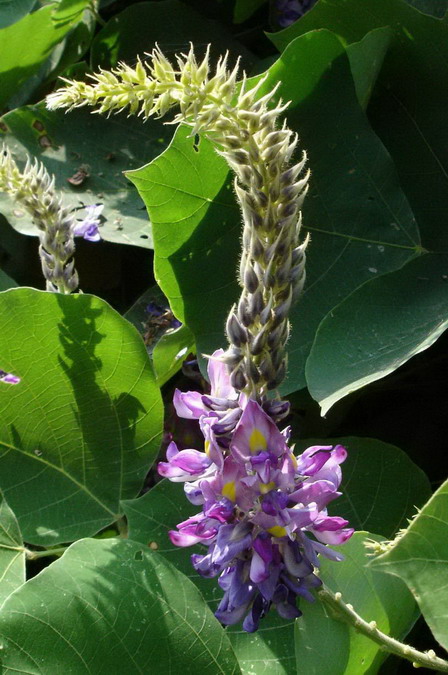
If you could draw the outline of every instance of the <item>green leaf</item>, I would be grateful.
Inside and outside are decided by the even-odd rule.
[[[143,336],[148,353],[151,357],[157,383],[161,388],[182,366],[183,361],[190,352],[195,352],[194,338],[188,327],[184,324],[174,330],[168,326],[163,327],[156,320],[152,326],[147,309],[148,303],[154,303],[163,308],[168,308],[168,302],[158,286],[154,285],[145,291],[125,314],[125,318],[132,323]]]
[[[447,573],[448,547],[448,481],[446,481],[434,494],[412,521],[402,535],[396,539],[391,549],[370,563],[371,570],[384,572],[400,577],[407,585],[414,596],[425,619],[438,642],[446,649],[448,648],[448,596]]]
[[[0,29],[4,28],[18,21],[30,11],[35,3],[35,0],[0,0]]]
[[[409,518],[413,516],[416,508],[422,506],[431,495],[431,486],[426,474],[410,460],[407,454],[397,447],[376,439],[355,437],[344,437],[340,438],[310,439],[301,440],[295,444],[296,452],[301,452],[313,445],[331,445],[342,444],[348,451],[348,457],[342,465],[342,481],[341,488],[342,496],[329,505],[329,512],[347,519],[355,530],[367,530],[389,538],[393,538],[399,529],[406,526]],[[400,484],[400,490],[395,488]]]
[[[401,0],[341,0],[336,3],[331,0],[320,0],[316,6],[299,21],[283,31],[269,36],[272,42],[281,50],[299,35],[321,28],[332,30],[346,43],[357,42],[373,29],[387,25],[392,27],[394,35],[387,53],[369,109],[369,117],[374,128],[394,159],[402,186],[420,226],[424,246],[433,250],[448,250],[448,230],[439,226],[447,217],[446,195],[448,184],[448,127],[445,122],[445,111],[448,107],[448,91],[445,85],[448,78],[448,22],[423,14]],[[437,3],[439,8],[446,8],[446,1]]]
[[[392,38],[392,32],[391,28],[386,26],[382,28],[378,28],[370,32],[360,41],[347,46],[347,54],[349,61],[359,103],[364,110],[367,108],[370,98]]]
[[[135,329],[106,303],[98,298],[85,294],[65,296],[20,288],[0,293],[0,314],[3,318],[0,342],[3,369],[21,376],[20,385],[0,388],[0,487],[19,521],[25,541],[41,545],[50,545],[93,534],[116,519],[121,498],[136,496],[159,447],[163,412],[159,389],[155,383],[143,342]]]
[[[73,111],[68,118],[64,111],[49,112],[43,103],[35,106],[27,106],[13,111],[1,118],[8,131],[5,139],[18,162],[24,162],[27,154],[38,158],[56,178],[56,188],[62,192],[65,203],[79,210],[79,218],[83,218],[82,206],[98,203],[105,203],[100,230],[103,239],[117,243],[135,245],[147,248],[152,248],[151,229],[144,206],[137,192],[123,175],[123,171],[139,165],[158,155],[165,145],[171,133],[157,121],[150,121],[144,124],[141,120],[120,115],[105,120],[85,109]],[[29,216],[14,203],[8,195],[0,193],[0,208],[14,228],[25,234],[38,234]],[[68,181],[82,168],[89,174],[81,185],[75,187]]]
[[[356,612],[366,620],[376,622],[380,630],[400,640],[408,633],[417,617],[416,608],[411,595],[400,580],[389,578],[374,571],[367,566],[368,560],[364,543],[366,538],[382,541],[381,537],[365,532],[357,532],[347,543],[339,547],[331,547],[344,554],[346,560],[337,563],[323,559],[320,575],[323,581],[331,590],[341,592],[344,601],[353,605]],[[386,655],[377,644],[357,632],[352,628],[340,623],[328,616],[322,604],[318,601],[313,605],[307,605],[304,609],[303,616],[296,621],[296,648],[297,672],[309,675],[357,675],[364,673],[375,674]]]
[[[266,0],[236,0],[234,10],[233,19],[235,24],[242,23],[251,17],[262,5],[266,3]]]
[[[443,18],[447,12],[448,6],[448,0],[406,0],[407,3],[422,12],[438,18]]]
[[[188,326],[184,324],[175,330],[167,332],[156,344],[153,351],[153,364],[158,385],[163,386],[174,374],[180,370],[183,362],[190,352],[195,352],[194,338]]]
[[[181,485],[163,480],[141,498],[122,502],[122,506],[128,520],[130,538],[156,550],[192,580],[196,584],[213,611],[215,611],[223,594],[215,579],[206,579],[196,574],[192,568],[190,558],[192,553],[203,553],[204,549],[199,547],[179,548],[173,547],[168,537],[168,530],[175,528],[176,524],[198,512],[199,508],[194,506],[185,498]],[[227,628],[227,633],[237,656],[243,675],[295,675],[295,659],[291,649],[294,624],[283,620],[274,612],[270,612],[263,620],[258,631],[253,634],[244,633],[239,626]]]
[[[311,395],[320,403],[323,415],[339,400],[348,394],[391,373],[413,356],[431,346],[448,327],[448,255],[425,254],[409,262],[401,269],[368,282],[354,292],[327,315],[319,327],[306,367],[306,376]]]
[[[0,614],[0,634],[3,640],[2,664],[6,672],[59,675],[63,663],[64,672],[80,673],[148,673],[154,670],[169,675],[197,672],[212,675],[237,675],[240,671],[226,634],[211,614],[194,585],[161,557],[130,540],[83,540],[70,547],[61,558],[28,582],[8,599]]]
[[[0,269],[0,291],[4,291],[17,286],[16,282],[8,275]]]
[[[8,505],[2,495],[0,495],[0,606],[11,593],[25,582],[25,551],[19,524],[13,512]]]
[[[19,21],[8,27],[0,30],[0,43],[2,47],[2,52],[0,58],[0,108],[1,110],[10,98],[25,82],[28,78],[37,73],[40,67],[50,55],[52,50],[64,37],[74,24],[70,21],[55,23],[52,20],[53,6],[46,6],[24,17]]]
[[[292,102],[287,117],[289,126],[298,132],[310,158],[309,164],[313,172],[311,192],[304,205],[304,224],[312,232],[312,243],[307,252],[307,282],[304,295],[291,314],[293,330],[289,345],[289,377],[281,391],[287,393],[305,386],[304,365],[320,321],[338,303],[366,280],[400,267],[419,250],[419,236],[413,215],[399,185],[391,159],[371,129],[358,103],[345,51],[339,39],[327,31],[316,31],[294,41],[269,71],[263,92],[280,82],[279,97]],[[232,190],[225,163],[204,139],[196,147],[187,130],[181,128],[164,154],[142,169],[127,173],[146,203],[153,225],[156,277],[177,316],[189,326],[195,336],[198,352],[208,354],[224,343],[223,326],[230,307],[238,299],[239,289],[235,280],[239,251],[240,215]]]
[[[98,34],[93,42],[91,59],[94,67],[111,68],[118,62],[123,60],[134,64],[138,54],[144,60],[146,52],[150,52],[157,43],[168,58],[176,52],[184,52],[189,49],[190,42],[195,45],[195,53],[200,56],[210,43],[213,63],[222,54],[229,50],[233,58],[241,56],[245,68],[249,70],[257,59],[223,25],[211,20],[179,0],[162,0],[158,2],[143,2],[131,5],[112,18]]]

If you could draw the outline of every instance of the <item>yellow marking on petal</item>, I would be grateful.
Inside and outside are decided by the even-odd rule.
[[[222,490],[222,495],[231,501],[234,502],[236,501],[236,486],[234,481],[230,481],[230,482],[225,483]]]
[[[266,484],[262,483],[259,484],[260,493],[264,495],[265,494],[266,494],[277,487],[276,486],[275,482],[272,481]]]
[[[249,440],[249,448],[252,454],[262,451],[267,449],[267,441],[264,435],[258,428],[254,428],[250,435]]]
[[[204,447],[205,453],[207,456],[208,458],[210,455],[210,441],[206,440],[204,443]]]
[[[266,530],[270,533],[275,537],[283,537],[287,535],[287,532],[285,528],[281,526],[274,526]]]
[[[295,469],[296,469],[298,465],[297,458],[293,455],[295,454],[291,453],[290,456],[292,462]]]

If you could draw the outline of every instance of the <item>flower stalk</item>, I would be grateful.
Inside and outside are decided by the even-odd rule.
[[[190,125],[192,134],[205,134],[235,173],[235,194],[241,208],[243,222],[242,251],[238,275],[242,291],[239,301],[231,310],[226,325],[229,348],[215,351],[209,358],[210,393],[175,391],[174,404],[179,417],[198,420],[204,439],[204,450],[180,449],[171,441],[165,461],[158,464],[159,473],[173,482],[182,482],[187,499],[203,509],[168,533],[173,545],[185,547],[200,543],[206,547],[206,553],[192,555],[193,568],[204,577],[217,577],[224,594],[215,614],[223,626],[242,622],[244,631],[255,632],[262,617],[274,606],[281,617],[290,620],[302,615],[297,603],[298,597],[313,601],[312,590],[322,584],[316,573],[322,556],[341,561],[342,556],[326,546],[343,543],[354,533],[345,519],[327,515],[327,504],[340,495],[341,465],[347,454],[342,446],[312,446],[297,457],[289,444],[290,428],[280,430],[276,423],[288,414],[289,402],[267,397],[270,390],[275,390],[286,374],[286,344],[289,334],[289,310],[303,289],[305,278],[305,251],[308,240],[300,241],[301,221],[300,209],[307,190],[306,153],[295,164],[291,161],[299,139],[279,118],[288,106],[274,100],[277,87],[264,94],[265,76],[252,87],[244,76],[241,85],[237,85],[238,64],[228,71],[226,55],[211,73],[207,56],[198,64],[192,49],[173,66],[157,48],[146,65],[139,61],[134,69],[122,63],[112,72],[102,71],[92,76],[92,84],[67,81],[67,86],[47,98],[50,109],[92,105],[107,114],[125,109],[146,119],[152,116],[162,117],[175,106],[178,110],[173,122]]]
[[[43,274],[46,280],[46,291],[59,292],[65,294],[75,291],[78,286],[78,276],[74,266],[73,256],[75,248],[73,233],[74,219],[69,209],[63,205],[60,197],[56,194],[54,186],[54,177],[50,176],[43,165],[36,160],[32,163],[29,159],[21,173],[9,150],[4,147],[0,157],[0,189],[10,194],[23,206],[32,217],[39,230],[40,245],[39,250]]]
[[[81,236],[87,240],[95,242],[101,239],[98,228],[99,220],[103,205],[92,205],[86,207],[87,216],[81,221],[76,220],[72,209],[63,205],[61,196],[55,192],[55,177],[49,174],[42,163],[28,158],[24,170],[20,171],[9,150],[5,146],[0,151],[0,190],[10,194],[31,216],[39,231],[40,244],[39,254],[47,291],[69,294],[77,290],[79,281],[77,272],[74,266],[75,236]]]
[[[379,645],[386,651],[409,661],[417,668],[422,667],[440,672],[448,672],[448,661],[437,657],[433,650],[422,652],[387,635],[378,629],[375,621],[368,622],[356,613],[352,605],[345,603],[342,599],[341,593],[333,593],[328,587],[323,587],[318,592],[318,597],[331,611],[335,618],[344,622]]]
[[[208,52],[202,62],[197,63],[192,47],[188,55],[178,56],[174,67],[157,47],[152,53],[148,64],[139,60],[134,68],[122,63],[113,71],[103,71],[91,76],[92,84],[65,80],[68,85],[46,98],[49,109],[72,108],[88,105],[96,106],[99,113],[118,112],[125,109],[146,119],[153,116],[162,117],[175,106],[178,110],[172,122],[188,124],[193,134],[203,134],[212,141],[235,174],[235,191],[243,217],[243,249],[239,269],[239,282],[242,288],[240,300],[231,310],[226,325],[229,347],[221,357],[230,370],[233,387],[262,403],[267,400],[267,392],[277,388],[285,376],[287,367],[286,348],[289,332],[288,314],[292,304],[300,296],[305,280],[305,253],[308,237],[300,244],[301,216],[300,209],[307,190],[309,172],[305,172],[306,152],[296,164],[291,161],[298,142],[297,135],[278,121],[288,105],[273,102],[278,86],[261,96],[266,79],[262,77],[254,86],[250,86],[244,75],[241,85],[237,84],[238,64],[230,71],[227,66],[227,55],[219,61],[213,73],[209,68]]]

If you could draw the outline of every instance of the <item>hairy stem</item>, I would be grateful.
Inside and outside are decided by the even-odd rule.
[[[329,607],[334,617],[335,618],[348,624],[353,627],[356,631],[364,635],[379,645],[384,650],[412,662],[415,667],[422,667],[440,672],[448,672],[448,661],[437,657],[433,650],[422,652],[391,637],[382,632],[378,629],[375,621],[368,622],[358,615],[352,606],[343,601],[340,593],[334,593],[325,586],[317,594],[320,600]]]

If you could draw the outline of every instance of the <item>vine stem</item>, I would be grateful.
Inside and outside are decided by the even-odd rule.
[[[45,557],[56,556],[60,556],[66,551],[68,547],[57,547],[59,548],[48,549],[37,551],[32,550],[28,549],[21,549],[25,552],[27,560],[34,560]]]
[[[326,587],[318,591],[317,595],[322,602],[330,608],[335,618],[348,624],[356,630],[381,646],[383,650],[394,654],[411,662],[415,668],[424,667],[431,670],[448,673],[448,661],[437,657],[433,650],[422,652],[391,637],[382,632],[378,629],[375,621],[367,622],[357,614],[352,605],[346,603],[342,600],[341,593],[334,593]]]

